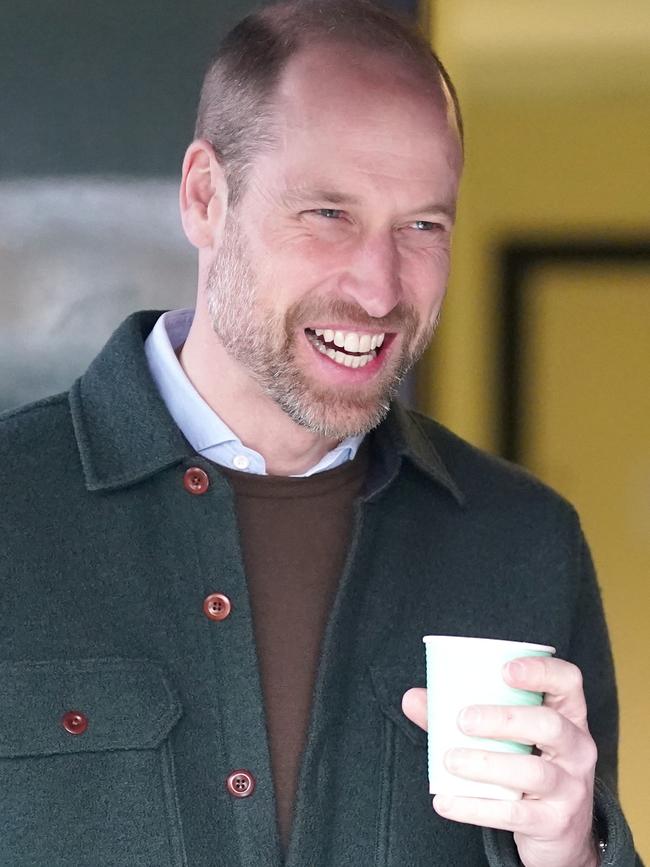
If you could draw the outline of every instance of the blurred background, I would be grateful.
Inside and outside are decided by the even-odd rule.
[[[612,637],[621,701],[621,797],[642,855],[650,861],[649,743],[646,734],[650,720],[648,630],[650,622],[650,177],[647,140],[650,129],[650,15],[647,0],[545,0],[397,0],[390,4],[418,18],[456,83],[466,120],[467,154],[449,293],[437,338],[407,387],[408,399],[477,445],[527,466],[577,505],[594,552]],[[219,37],[255,4],[242,0],[141,0],[0,2],[0,410],[68,387],[123,318],[135,309],[191,306],[195,288],[195,255],[181,232],[177,211],[177,183],[184,150],[191,137],[200,81],[208,56]]]
[[[424,22],[459,91],[466,126],[467,160],[460,201],[451,280],[440,329],[418,379],[419,404],[425,411],[481,447],[523,464],[575,503],[594,554],[612,639],[621,705],[620,795],[641,855],[650,863],[650,744],[647,734],[650,718],[650,179],[648,137],[650,130],[650,7],[645,0],[612,3],[605,0],[435,0],[421,10]]]

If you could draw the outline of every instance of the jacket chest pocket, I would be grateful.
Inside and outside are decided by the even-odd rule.
[[[488,867],[480,828],[449,821],[435,814],[429,792],[427,762],[427,733],[410,722],[401,709],[402,696],[409,687],[425,685],[424,670],[409,670],[402,664],[395,665],[387,660],[370,667],[373,690],[381,718],[380,792],[377,838],[374,867],[431,867],[438,864],[447,867]]]
[[[181,714],[181,706],[162,670],[148,661],[114,660],[51,661],[0,664],[0,863],[17,867],[61,867],[76,864],[85,867],[181,867],[185,864],[179,815],[177,809],[170,735]]]

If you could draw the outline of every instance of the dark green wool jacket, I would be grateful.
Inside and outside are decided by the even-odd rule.
[[[142,342],[159,314],[146,312],[126,320],[72,391],[6,414],[0,419],[0,866],[20,867],[280,867],[280,858],[265,723],[246,583],[230,486],[215,465],[194,454],[167,413],[148,372]],[[433,813],[427,784],[426,735],[405,718],[400,707],[404,690],[425,683],[423,634],[465,634],[552,644],[584,671],[590,726],[600,751],[596,812],[610,844],[605,863],[626,867],[636,864],[631,836],[615,800],[617,713],[612,664],[597,585],[575,513],[563,500],[519,469],[481,453],[431,421],[397,406],[371,437],[371,472],[357,505],[353,540],[325,637],[286,867],[514,867],[518,862],[512,836],[450,822]],[[205,615],[202,601],[216,591],[231,598],[232,614],[220,622]],[[237,799],[226,789],[228,775],[244,768],[257,783],[251,796]],[[193,466],[206,472],[210,486],[201,494],[185,489],[185,472]]]

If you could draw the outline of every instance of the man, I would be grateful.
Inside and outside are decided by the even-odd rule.
[[[564,501],[518,469],[488,457],[393,400],[396,384],[431,340],[444,296],[462,155],[462,127],[453,89],[437,58],[397,20],[367,3],[331,2],[274,5],[244,21],[226,39],[204,80],[195,139],[184,157],[180,201],[184,232],[199,251],[197,310],[135,315],[125,322],[72,390],[3,417],[2,682],[0,863],[16,867],[69,865],[380,867],[447,865],[566,867],[638,864],[629,831],[616,801],[616,701],[610,653],[598,592],[577,518]],[[536,744],[535,756],[509,756],[473,751],[447,757],[452,772],[524,790],[521,802],[428,798],[422,634],[434,632],[536,641],[557,646],[559,659],[524,661],[503,674],[510,684],[547,693],[543,708],[470,710],[458,722],[471,733]]]

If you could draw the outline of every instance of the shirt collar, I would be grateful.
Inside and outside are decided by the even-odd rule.
[[[190,309],[169,311],[160,316],[145,342],[145,353],[150,370],[159,392],[170,414],[185,437],[198,453],[225,466],[232,467],[234,457],[245,456],[248,461],[248,471],[260,474],[266,473],[265,459],[260,453],[244,445],[236,434],[210,406],[203,400],[186,375],[175,352],[185,343],[195,312]],[[312,467],[300,476],[308,476],[340,465],[354,458],[364,436],[353,436],[345,439],[325,455]]]
[[[74,383],[69,394],[72,420],[87,487],[94,491],[118,489],[138,482],[166,468],[196,458],[196,452],[172,418],[156,386],[147,362],[143,344],[163,311],[143,311],[128,317],[118,328],[81,378]],[[369,497],[376,497],[396,478],[403,458],[447,490],[458,504],[463,504],[464,497],[445,466],[434,444],[436,424],[427,420],[431,430],[425,430],[422,418],[394,402],[386,420],[373,432],[371,455],[371,485],[367,488]]]
[[[236,435],[220,418],[201,397],[188,379],[175,353],[184,343],[193,319],[193,310],[185,309],[167,312],[159,317],[144,344],[146,358],[153,379],[164,402],[178,427],[197,452],[201,453],[210,448],[237,440]]]

